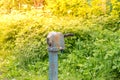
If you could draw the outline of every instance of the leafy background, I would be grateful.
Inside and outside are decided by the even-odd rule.
[[[119,0],[78,0],[45,0],[43,6],[36,6],[34,3],[35,0],[0,0],[0,79],[3,80],[48,80],[48,69],[49,65],[47,48],[46,37],[48,33],[52,31],[56,31],[64,33],[73,33],[76,35],[65,39],[65,49],[63,53],[58,53],[59,57],[58,64],[59,64],[58,69],[59,74],[58,75],[59,80],[120,80],[120,56],[119,58],[120,52],[120,4]]]

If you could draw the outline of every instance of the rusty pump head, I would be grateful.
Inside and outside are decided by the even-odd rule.
[[[50,32],[47,37],[47,43],[50,49],[51,48],[55,48],[59,50],[64,50],[65,47],[64,42],[64,37],[67,37],[75,35],[71,33],[63,34],[60,32]]]

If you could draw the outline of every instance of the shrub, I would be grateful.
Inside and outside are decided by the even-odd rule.
[[[61,17],[51,16],[51,14],[47,13],[42,14],[41,11],[31,12],[27,11],[29,12],[16,14],[12,12],[8,18],[8,15],[3,15],[2,18],[4,20],[0,20],[0,24],[5,27],[0,27],[0,39],[1,50],[11,52],[10,57],[5,59],[6,66],[5,66],[0,69],[5,71],[4,72],[0,78],[1,79],[7,78],[10,79],[17,79],[19,80],[24,79],[28,79],[33,80],[34,78],[39,79],[48,79],[48,54],[47,49],[46,38],[47,34],[51,31],[58,31],[64,33],[74,33],[75,35],[76,36],[66,38],[65,43],[66,49],[65,49],[63,54],[59,54],[59,79],[61,80],[66,79],[64,80],[69,80],[73,79],[77,80],[81,79],[82,80],[97,80],[95,79],[103,80],[107,80],[109,79],[114,80],[119,79],[120,69],[119,59],[120,47],[119,48],[120,42],[120,30],[115,31],[115,32],[108,29],[108,25],[106,25],[107,20],[109,20],[109,17],[105,17],[103,16],[98,18],[98,17],[93,18],[89,19],[82,19],[78,17]],[[105,21],[101,21],[101,17],[105,19]],[[114,27],[116,23],[112,23]],[[16,17],[19,15],[17,19]],[[117,22],[117,18],[115,21]],[[7,64],[7,60],[9,63]],[[37,75],[42,75],[40,76]]]

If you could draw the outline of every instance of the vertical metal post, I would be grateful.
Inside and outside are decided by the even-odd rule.
[[[49,52],[49,80],[58,80],[58,49],[56,48],[48,48]]]
[[[47,37],[48,50],[49,56],[49,80],[58,80],[58,51],[65,49],[64,48],[64,35],[62,33],[58,32],[50,32]]]
[[[64,46],[65,48],[64,43],[64,37],[73,36],[73,34],[67,34],[63,35],[62,33],[58,32],[50,32],[47,37],[48,50],[49,56],[49,80],[58,80],[58,51],[63,50],[64,50]]]

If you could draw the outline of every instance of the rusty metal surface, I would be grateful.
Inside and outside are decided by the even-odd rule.
[[[61,50],[61,51],[64,50],[65,46],[64,45],[64,37],[73,36],[73,34],[69,33],[64,35],[60,32],[50,32],[47,37],[48,50],[49,54],[49,80],[58,80],[58,51]]]
[[[64,37],[62,33],[58,32],[50,32],[47,37],[48,48],[49,56],[49,80],[58,80],[58,51],[64,48]]]
[[[60,50],[58,48],[54,47],[48,47],[48,51],[51,52],[58,52]]]
[[[64,43],[64,35],[62,33],[58,32],[50,32],[47,37],[47,42],[49,46],[50,47],[54,47],[59,49],[60,50],[64,49],[65,48]]]

